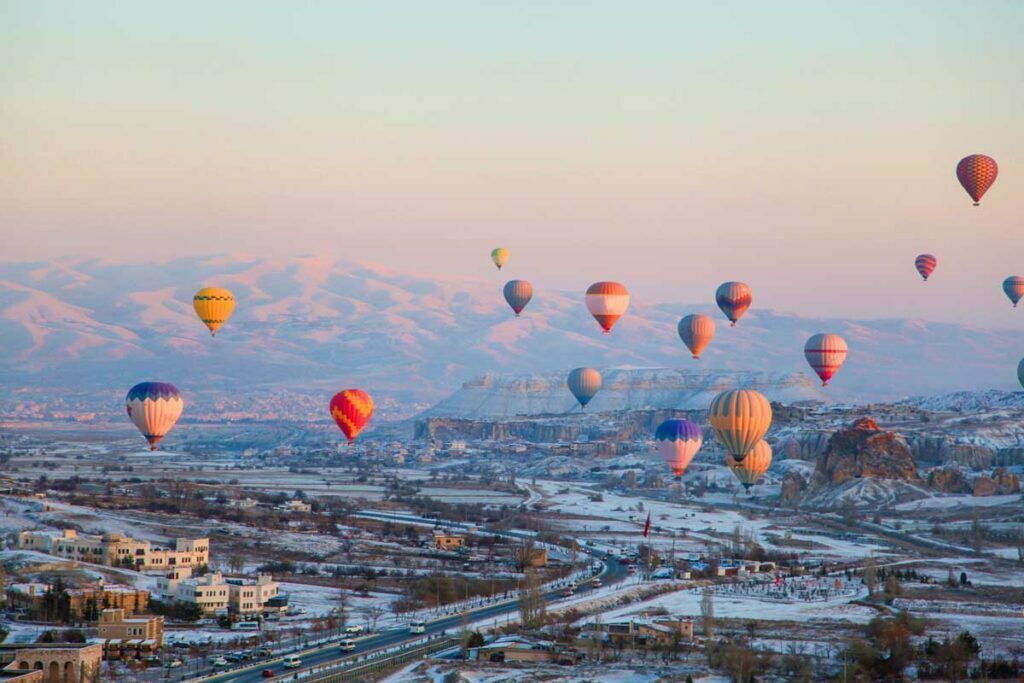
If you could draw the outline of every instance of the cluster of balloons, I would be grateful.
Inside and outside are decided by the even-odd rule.
[[[126,397],[126,409],[129,417],[149,443],[152,451],[157,450],[157,444],[175,425],[184,410],[184,398],[180,391],[172,384],[161,382],[142,382],[131,388]],[[330,414],[351,444],[368,423],[374,411],[374,402],[368,393],[359,389],[345,389],[335,395],[330,402]],[[193,307],[196,314],[213,336],[230,317],[234,310],[236,301],[232,292],[223,288],[207,287],[199,290],[193,297]],[[507,256],[506,250],[496,250],[492,255],[499,269]]]

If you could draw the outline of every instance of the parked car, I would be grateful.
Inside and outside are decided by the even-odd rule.
[[[272,650],[268,647],[260,647],[255,650],[256,656],[261,657],[271,657],[273,654]]]
[[[363,625],[349,625],[345,630],[346,633],[353,634],[359,634],[363,633],[364,629]]]
[[[165,667],[170,669],[175,668],[180,668],[183,664],[182,660],[174,658],[165,662]]]
[[[216,656],[211,663],[215,668],[222,668],[228,666],[228,662],[225,658],[221,656]]]

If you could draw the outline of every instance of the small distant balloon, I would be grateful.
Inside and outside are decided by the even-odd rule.
[[[1003,291],[1011,301],[1015,308],[1024,295],[1024,277],[1018,276],[1009,276],[1003,282]]]
[[[211,332],[211,336],[215,336],[218,329],[226,322],[233,312],[236,303],[233,294],[228,289],[213,287],[206,287],[196,292],[193,298],[194,311]]]
[[[751,487],[761,478],[771,465],[772,459],[772,448],[763,438],[754,447],[741,461],[737,460],[730,454],[726,454],[726,464],[748,492]]]
[[[501,270],[508,258],[510,252],[505,248],[499,247],[492,250],[491,254],[491,258],[498,270]]]
[[[365,391],[358,389],[346,389],[337,393],[331,400],[329,406],[331,415],[348,440],[351,444],[371,419],[375,407],[372,397]]]
[[[995,160],[988,156],[980,154],[974,154],[961,159],[957,166],[956,171],[957,178],[976,206],[978,206],[982,197],[994,183],[998,175],[998,166]]]
[[[735,326],[737,321],[743,316],[752,303],[752,292],[746,283],[729,281],[720,285],[716,292],[716,303],[722,311],[731,322],[731,326]]]
[[[128,416],[147,440],[152,451],[157,450],[157,443],[173,428],[183,411],[184,405],[183,395],[174,385],[163,382],[142,382],[132,387],[126,397],[126,408]]]
[[[809,338],[805,345],[804,352],[806,360],[822,381],[823,385],[827,387],[830,380],[841,367],[847,358],[848,350],[847,344],[841,336],[834,334],[818,333]]]
[[[686,419],[673,418],[662,422],[656,430],[655,435],[658,453],[671,470],[678,481],[681,477],[703,444],[701,428],[696,424]]]
[[[627,289],[620,283],[611,281],[603,281],[592,284],[587,290],[585,299],[587,308],[607,335],[618,320],[628,309],[630,302],[630,295]]]
[[[1020,384],[1024,387],[1024,358],[1019,362],[1017,370],[1018,380]]]
[[[935,256],[931,254],[920,254],[915,261],[915,267],[925,282],[934,271],[937,264],[937,260]]]
[[[505,299],[516,315],[517,318],[530,301],[533,295],[532,285],[528,281],[522,280],[511,280],[505,284],[503,292]]]
[[[567,379],[567,385],[570,391],[578,401],[582,410],[591,401],[601,388],[602,384],[602,378],[600,373],[596,369],[590,368],[576,368],[569,372]]]
[[[748,389],[735,389],[723,392],[714,398],[709,407],[709,421],[716,434],[725,446],[727,451],[738,461],[742,460],[766,434],[772,423],[772,410],[769,401],[759,392]]]
[[[677,329],[679,336],[683,342],[690,350],[694,359],[699,359],[702,352],[712,340],[715,333],[716,325],[711,317],[701,314],[692,314],[684,317],[679,321]]]

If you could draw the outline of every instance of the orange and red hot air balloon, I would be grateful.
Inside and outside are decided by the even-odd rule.
[[[621,283],[609,281],[603,281],[592,284],[587,290],[585,299],[588,309],[605,333],[608,334],[617,321],[628,309],[630,301],[630,293]]]
[[[980,154],[972,154],[960,160],[956,169],[957,178],[965,190],[974,201],[974,206],[978,206],[982,197],[996,180],[998,173],[998,166],[993,158]]]
[[[370,395],[361,389],[346,389],[337,393],[330,401],[330,409],[331,415],[351,444],[369,422],[374,410],[374,402]]]
[[[925,282],[929,277],[935,269],[937,264],[937,260],[935,256],[931,254],[920,254],[915,261],[915,266],[917,270]]]
[[[844,339],[837,334],[825,333],[818,333],[809,338],[805,345],[804,351],[806,360],[822,381],[822,385],[827,387],[831,379],[844,363],[848,354],[848,347]]]

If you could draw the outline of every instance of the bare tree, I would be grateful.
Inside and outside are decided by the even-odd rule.
[[[703,630],[705,638],[710,642],[714,635],[715,620],[713,592],[709,586],[704,588],[700,607],[702,619]]]
[[[520,585],[520,608],[521,622],[524,628],[530,629],[535,628],[543,624],[546,612],[546,606],[541,591],[541,582],[535,570],[527,568],[525,579]]]
[[[863,581],[868,591],[869,597],[875,596],[877,581],[877,568],[876,563],[873,557],[869,556],[865,560],[863,577]]]

